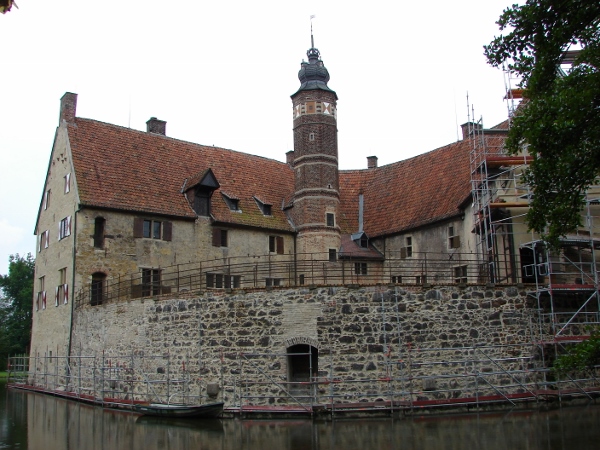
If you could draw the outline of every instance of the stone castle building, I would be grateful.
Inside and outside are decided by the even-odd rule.
[[[67,355],[109,347],[120,350],[153,333],[171,342],[188,336],[185,326],[158,331],[151,317],[164,316],[168,309],[154,305],[145,325],[139,325],[148,297],[186,312],[202,302],[173,303],[174,299],[191,295],[220,298],[226,295],[242,296],[233,308],[248,308],[248,298],[277,289],[302,291],[286,308],[285,296],[257,302],[278,305],[273,315],[282,314],[278,340],[263,330],[255,333],[251,344],[283,353],[298,348],[323,352],[323,336],[336,318],[324,319],[338,307],[349,313],[357,306],[342,306],[338,291],[327,291],[328,301],[308,293],[326,286],[388,286],[414,304],[413,294],[439,286],[453,286],[445,295],[437,290],[427,298],[435,302],[463,298],[456,293],[470,285],[538,283],[531,289],[539,305],[547,305],[548,259],[540,239],[527,232],[522,213],[527,207],[527,191],[519,181],[528,156],[509,157],[501,153],[509,122],[484,130],[481,124],[469,122],[463,126],[463,139],[413,158],[379,167],[375,156],[369,156],[367,169],[342,171],[338,168],[337,93],[329,87],[330,76],[314,45],[299,72],[300,87],[292,96],[294,149],[286,154],[286,163],[234,151],[177,140],[166,135],[166,122],[151,117],[144,132],[77,116],[77,94],[67,93],[61,98],[60,113],[35,229],[38,240],[31,355]],[[567,250],[554,258],[562,265],[577,253],[583,271],[565,273],[563,283],[595,288],[586,278],[596,260],[596,231],[589,230],[565,242]],[[377,352],[387,351],[378,338],[361,337],[374,315],[363,292],[358,309],[361,326],[347,323],[337,342],[328,346],[347,352],[358,341]],[[493,294],[518,311],[526,305],[526,293],[521,288]],[[214,330],[234,325],[214,319],[220,314],[211,303],[209,321]],[[235,342],[224,329],[220,338],[214,337],[215,349]],[[513,339],[531,318],[527,315],[512,323],[519,325],[508,333]],[[481,334],[469,327],[458,334],[472,340]],[[587,214],[597,215],[597,203],[590,202]],[[140,316],[121,322],[133,310]],[[310,365],[322,366],[317,357]],[[457,334],[437,331],[447,337]]]

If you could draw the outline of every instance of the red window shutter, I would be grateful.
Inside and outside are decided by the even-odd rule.
[[[68,284],[64,284],[63,291],[64,295],[64,299],[63,303],[66,304],[68,303]]]
[[[276,239],[277,254],[284,254],[284,240],[282,236],[277,236]]]
[[[212,241],[212,245],[218,247],[222,246],[221,245],[221,230],[219,229],[214,228],[213,230]]]
[[[143,236],[143,231],[144,219],[140,218],[134,218],[133,232],[134,238],[142,238]]]
[[[172,239],[172,222],[168,221],[164,221],[166,222],[163,222],[163,237],[162,235],[163,240],[167,241],[171,241]]]
[[[68,216],[67,219],[67,230],[66,235],[69,236],[71,235],[71,216]]]

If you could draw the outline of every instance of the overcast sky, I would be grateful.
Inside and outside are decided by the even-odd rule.
[[[457,126],[467,121],[467,92],[476,117],[482,117],[486,128],[505,120],[507,111],[503,98],[505,87],[502,71],[487,66],[482,47],[500,32],[495,22],[512,0],[470,0],[405,2],[372,0],[364,3],[335,0],[273,1],[261,0],[203,1],[125,0],[117,3],[86,0],[18,0],[19,7],[0,17],[0,152],[0,274],[6,274],[9,254],[35,252],[34,228],[59,112],[59,99],[67,90],[78,94],[77,115],[145,131],[145,123],[152,115],[167,122],[167,135],[192,142],[223,147],[285,161],[285,152],[293,148],[291,95],[299,88],[297,73],[310,45],[310,15],[317,15],[313,22],[315,43],[330,74],[329,86],[338,93],[339,160],[341,169],[366,168],[366,156],[377,155],[381,166],[423,153],[460,139]]]

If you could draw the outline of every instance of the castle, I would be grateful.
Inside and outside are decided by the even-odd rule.
[[[529,297],[555,315],[540,321],[554,324],[560,289],[549,286],[554,261],[555,282],[569,290],[572,314],[584,303],[585,310],[597,314],[596,230],[587,228],[564,240],[565,252],[551,257],[540,238],[528,232],[523,215],[530,195],[520,179],[529,156],[506,156],[501,149],[508,130],[508,121],[486,130],[474,121],[463,124],[463,139],[413,158],[379,167],[375,156],[368,156],[366,169],[342,171],[338,166],[337,121],[337,93],[329,87],[329,74],[314,44],[299,68],[300,88],[291,96],[294,149],[286,153],[286,163],[230,150],[182,141],[166,136],[166,121],[150,118],[144,132],[76,116],[77,94],[67,93],[61,98],[59,119],[35,229],[38,241],[35,274],[31,356],[72,355],[87,345],[97,351],[110,344],[98,329],[100,314],[107,323],[116,318],[115,306],[126,300],[132,311],[144,306],[144,299],[171,301],[185,295],[241,295],[293,288],[309,291],[326,286],[382,286],[414,293],[437,286],[451,286],[454,293],[475,283],[483,286],[532,284]],[[286,313],[289,334],[278,343],[282,352],[299,345],[302,350],[320,347],[322,312],[298,304]],[[592,194],[583,215],[598,216],[597,198]],[[544,334],[566,334],[562,319]],[[273,346],[273,338],[260,333],[258,339],[267,349]],[[517,309],[525,307],[527,295],[521,286]],[[317,359],[296,364],[320,365]],[[467,330],[466,337],[477,334]],[[575,270],[566,269],[573,262]]]

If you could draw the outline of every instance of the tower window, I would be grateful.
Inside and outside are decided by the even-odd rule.
[[[336,262],[337,260],[337,253],[336,249],[329,249],[329,262]]]
[[[335,217],[333,213],[326,213],[326,222],[328,227],[334,227],[335,225]]]
[[[310,132],[312,133],[309,133],[309,141],[313,141],[315,140],[315,136],[314,132]]]

